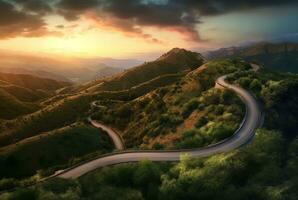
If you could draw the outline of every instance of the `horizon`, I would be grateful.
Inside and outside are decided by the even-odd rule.
[[[150,60],[175,47],[183,48],[201,52],[229,46],[239,46],[256,41],[297,41],[298,35],[298,25],[294,23],[297,16],[298,3],[292,0],[271,2],[266,0],[255,2],[238,1],[232,2],[220,1],[200,3],[195,1],[163,0],[135,0],[126,2],[94,0],[85,1],[79,0],[54,0],[48,1],[38,0],[16,1],[0,0],[1,15],[0,30],[0,41],[1,49],[7,51],[46,56],[60,57],[91,58],[101,57],[108,58]]]

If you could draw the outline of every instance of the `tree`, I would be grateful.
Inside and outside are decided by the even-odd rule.
[[[156,164],[152,163],[153,162],[148,160],[144,160],[140,162],[139,162],[138,166],[134,174],[133,179],[134,185],[141,189],[145,197],[149,197],[150,195],[150,199],[155,199],[152,197],[156,197],[158,190],[158,186],[160,182],[160,171]]]

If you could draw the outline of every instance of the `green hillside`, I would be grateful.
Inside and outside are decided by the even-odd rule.
[[[97,86],[91,86],[93,90],[100,91],[114,91],[128,89],[132,87],[160,76],[167,74],[173,74],[187,70],[193,70],[199,66],[203,63],[203,59],[201,55],[197,53],[188,51],[187,50],[175,48],[173,49],[156,60],[151,62],[145,63],[139,66],[128,70],[122,73],[111,78],[98,83]]]
[[[229,78],[230,80],[240,84],[243,87],[253,91],[263,104],[266,113],[265,128],[272,129],[281,131],[286,138],[294,139],[297,135],[298,125],[298,121],[297,117],[298,113],[298,103],[297,105],[298,97],[298,76],[296,75],[286,74],[274,72],[266,69],[262,69],[257,73],[245,72],[241,72],[237,73]]]
[[[208,52],[206,56],[208,59],[229,58],[241,58],[251,62],[254,61],[264,65],[265,67],[276,70],[284,72],[289,72],[298,73],[298,43],[270,43],[262,42],[244,47],[233,47],[225,48],[214,51]]]
[[[38,106],[34,104],[21,102],[21,101],[16,98],[15,97],[4,90],[0,88],[0,111],[0,119],[12,119],[20,115],[22,115],[30,113],[38,109]]]
[[[87,113],[90,107],[90,104],[92,100],[89,96],[74,96],[56,102],[41,109],[31,114],[9,121],[3,123],[0,136],[0,146],[3,146],[11,144],[26,138],[38,135],[44,132],[46,132],[69,125],[79,120],[85,120],[87,117]]]
[[[1,197],[13,198],[13,195],[33,194],[43,199],[58,187],[61,195],[71,199],[71,195],[79,199],[112,199],[120,197],[128,200],[132,196],[137,199],[164,199],[166,195],[172,199],[183,199],[182,192],[189,199],[196,196],[218,199],[212,188],[222,192],[230,189],[238,194],[242,199],[247,190],[259,197],[258,191],[268,189],[264,194],[267,200],[272,193],[267,187],[287,187],[286,191],[293,192],[292,185],[288,186],[286,180],[280,178],[277,174],[283,174],[282,170],[286,167],[294,178],[292,167],[296,167],[295,160],[297,120],[297,76],[273,72],[262,68],[258,72],[248,71],[250,65],[242,60],[236,59],[225,59],[208,62],[193,69],[186,69],[173,73],[166,73],[132,85],[128,89],[105,91],[97,91],[100,85],[77,94],[61,94],[42,102],[43,108],[31,114],[12,120],[2,122],[0,128],[0,178],[0,188],[9,188],[28,184],[57,170],[113,150],[111,142],[107,135],[84,123],[89,115],[120,131],[127,148],[132,149],[167,149],[196,148],[216,143],[232,135],[239,125],[244,115],[244,107],[241,100],[230,90],[214,88],[216,79],[222,75],[235,72],[228,80],[251,90],[262,103],[265,110],[266,116],[263,129],[259,131],[253,142],[248,148],[202,159],[189,160],[187,156],[178,163],[156,164],[145,161],[135,164],[128,164],[100,169],[81,178],[77,182],[70,181],[54,180],[32,189],[18,191]],[[272,176],[268,177],[269,184],[254,180],[267,175],[269,168]],[[177,62],[169,52],[156,61],[167,59]],[[203,186],[205,193],[198,187],[208,180],[211,184]],[[92,101],[97,101],[98,107],[89,106]],[[253,179],[258,188],[252,187],[249,183]],[[193,190],[186,192],[184,187],[193,187]],[[39,175],[23,180],[18,180],[37,174]],[[279,163],[282,158],[284,166]],[[240,188],[232,190],[235,185]],[[292,179],[286,179],[292,184]],[[177,191],[178,186],[183,191]],[[36,152],[33,156],[30,152]],[[184,178],[190,181],[185,182]]]
[[[297,93],[298,77],[294,75],[282,74],[262,69],[258,72],[240,72],[230,77],[230,81],[240,84],[253,92],[263,104],[266,114],[263,128],[258,130],[252,142],[245,147],[226,153],[199,159],[191,159],[186,155],[182,157],[180,163],[153,163],[145,160],[134,164],[121,164],[114,166],[102,168],[88,174],[75,181],[69,180],[56,179],[33,188],[18,190],[12,193],[1,194],[3,199],[20,199],[25,196],[41,199],[49,198],[56,199],[128,199],[145,200],[166,199],[173,200],[206,199],[215,200],[222,199],[232,200],[245,199],[274,200],[297,200],[298,176],[297,172],[298,164],[298,148],[297,123],[293,120],[297,119],[297,108],[298,102]]]
[[[6,147],[0,149],[0,177],[15,177],[17,178],[34,175],[39,170],[45,170],[39,172],[42,176],[42,173],[53,173],[58,166],[65,168],[70,164],[73,164],[80,161],[85,158],[86,160],[88,158],[88,154],[92,153],[93,155],[105,153],[111,151],[113,147],[110,138],[104,132],[92,127],[80,123],[76,123],[50,132],[43,133],[37,136],[26,139]]]
[[[22,87],[14,85],[9,85],[5,86],[0,86],[1,89],[6,91],[6,92],[10,94],[16,98],[20,101],[27,102],[35,102],[42,98],[44,98],[50,95],[51,94],[42,94],[42,92],[40,91],[35,91]]]
[[[65,82],[48,79],[44,78],[40,78],[35,76],[24,74],[14,74],[4,73],[0,73],[0,80],[5,81],[11,84],[19,86],[33,90],[39,90],[37,89],[44,90],[55,90],[69,85],[69,83]]]
[[[69,83],[36,77],[30,75],[18,74],[0,73],[0,99],[1,103],[0,108],[0,119],[12,119],[25,114],[31,113],[35,111],[40,107],[38,102],[42,99],[45,99],[54,95],[56,90],[60,88],[65,87],[69,85]]]
[[[243,117],[244,110],[241,102],[232,92],[213,88],[217,77],[224,74],[239,70],[249,69],[249,65],[241,61],[225,60],[207,63],[184,76],[174,84],[154,90],[131,101],[119,102],[112,102],[106,99],[98,102],[102,107],[94,110],[94,118],[104,122],[120,130],[128,148],[142,148],[146,149],[157,148],[157,149],[166,148],[176,149],[177,148],[198,147],[217,142],[231,135],[237,128]]]

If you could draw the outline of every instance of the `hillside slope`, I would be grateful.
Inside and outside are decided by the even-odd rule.
[[[159,149],[170,149],[198,147],[219,141],[233,133],[242,118],[243,112],[240,100],[232,93],[228,91],[213,88],[217,77],[223,74],[232,72],[238,69],[245,69],[249,67],[247,63],[240,61],[225,60],[223,61],[210,62],[203,65],[178,79],[174,84],[156,89],[130,101],[120,102],[115,102],[104,99],[98,102],[101,106],[97,109],[94,109],[94,118],[112,126],[120,130],[128,148]]]
[[[2,73],[19,74],[24,74],[36,76],[42,78],[50,79],[58,81],[66,82],[70,82],[70,80],[61,75],[57,74],[42,70],[32,70],[20,67],[5,67],[1,66],[0,68],[0,72]]]
[[[12,119],[21,115],[30,113],[38,109],[38,101],[49,97],[54,95],[56,90],[70,85],[70,83],[47,79],[42,78],[30,75],[21,74],[0,73],[0,100],[1,104],[0,109],[0,119]]]
[[[39,90],[37,89],[44,90],[56,90],[58,89],[69,85],[69,83],[50,79],[42,78],[35,76],[24,74],[18,74],[4,73],[0,73],[0,80],[7,82],[11,84],[15,85],[33,90]]]
[[[259,43],[245,47],[233,47],[225,48],[214,51],[209,52],[205,55],[208,59],[229,58],[235,58],[240,57],[248,61],[255,61],[260,63],[269,68],[286,72],[291,72],[298,73],[298,43],[266,43],[262,42],[264,43]]]
[[[255,138],[247,146],[228,153],[221,154],[199,159],[192,159],[186,155],[182,157],[180,163],[153,163],[145,160],[138,163],[122,164],[98,169],[77,180],[69,181],[57,179],[41,184],[34,188],[20,189],[12,193],[3,194],[0,198],[7,199],[22,199],[25,195],[40,199],[50,198],[87,199],[169,199],[173,200],[180,199],[209,199],[213,200],[222,199],[246,199],[279,200],[283,199],[296,200],[298,196],[298,176],[297,172],[298,164],[297,110],[298,100],[298,75],[276,73],[262,68],[257,72],[240,71],[233,76],[229,76],[230,80],[250,90],[263,102],[266,115],[263,128],[257,131]],[[227,61],[223,62],[213,61],[202,82],[207,82],[207,86],[212,85],[212,81],[208,82],[211,75],[239,69],[238,65],[226,70],[223,65],[232,66],[236,62]],[[221,108],[216,108],[211,105],[201,105],[200,109],[210,107],[207,111],[212,112],[204,115],[208,117],[222,112]],[[188,142],[192,139],[196,142],[200,141],[197,133],[193,131],[184,134]],[[216,101],[222,101],[217,96],[208,94],[208,100],[217,105]],[[148,98],[152,95],[166,92],[162,89],[139,99]],[[180,91],[181,87],[177,84],[177,88],[171,88],[174,98],[176,93]],[[160,119],[164,126],[168,124],[168,117],[164,116]],[[195,70],[193,76],[203,73],[204,68]],[[119,108],[121,114],[128,114],[129,109]],[[205,126],[206,120],[199,120],[198,127]],[[119,102],[106,102],[110,109],[114,104]],[[7,186],[14,181],[2,180]],[[149,105],[140,103],[140,107]],[[137,107],[133,107],[134,110],[142,110]],[[184,86],[190,86],[189,83],[185,83]],[[228,118],[232,115],[222,115]],[[188,146],[196,143],[187,143]],[[240,65],[241,69],[246,66]],[[140,116],[146,114],[141,112]],[[230,120],[225,119],[224,123]],[[167,92],[167,97],[171,94]],[[190,91],[191,87],[187,87]],[[156,133],[160,133],[159,129]]]
[[[113,77],[102,82],[101,80],[97,85],[96,83],[90,86],[97,91],[116,91],[128,89],[132,87],[155,78],[162,75],[168,74],[172,74],[180,72],[187,70],[192,70],[196,68],[202,64],[204,60],[200,54],[182,49],[175,48],[173,49],[156,60],[151,62],[145,63],[137,67],[128,70],[119,75]]]
[[[2,89],[0,89],[0,113],[0,119],[12,119],[20,115],[22,115],[27,114],[36,110],[37,110],[38,106],[33,104],[27,103],[22,102],[17,99],[12,95]]]

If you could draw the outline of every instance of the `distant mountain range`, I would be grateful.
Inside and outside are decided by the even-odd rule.
[[[248,61],[255,61],[260,63],[269,68],[286,72],[291,72],[298,73],[298,43],[274,43],[260,42],[262,43],[253,44],[248,46],[240,47],[230,47],[208,52],[203,55],[209,60],[221,58],[235,58],[239,57],[244,59]]]
[[[0,72],[4,73],[17,74],[25,74],[30,75],[37,76],[41,78],[53,79],[54,80],[67,82],[71,82],[70,80],[65,77],[58,74],[53,73],[45,71],[39,70],[33,70],[22,68],[18,68],[2,67],[4,68],[0,68]]]
[[[51,57],[22,54],[10,52],[0,51],[0,72],[19,74],[28,74],[38,76],[44,78],[48,78],[60,81],[77,82],[84,82],[108,76],[113,75],[126,69],[140,64],[144,61],[129,59],[98,58],[87,59],[77,58],[55,58]]]

